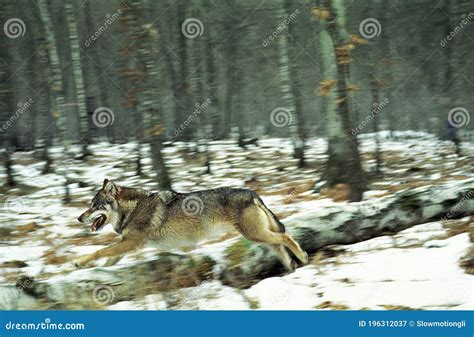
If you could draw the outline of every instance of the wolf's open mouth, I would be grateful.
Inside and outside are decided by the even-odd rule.
[[[101,228],[106,222],[107,217],[103,214],[100,215],[94,219],[92,224],[91,227],[92,232],[94,232]]]

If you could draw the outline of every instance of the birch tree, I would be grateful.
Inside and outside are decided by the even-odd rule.
[[[87,111],[85,100],[85,90],[82,70],[78,32],[76,22],[77,18],[75,13],[73,0],[66,0],[65,5],[67,21],[69,33],[69,38],[71,53],[71,61],[74,79],[74,85],[76,96],[76,102],[79,120],[79,131],[82,144],[82,155],[83,159],[87,158],[89,154],[88,146],[90,142],[89,117]]]
[[[9,52],[11,48],[9,39],[2,37],[0,40],[0,79],[2,84],[0,87],[0,113],[2,124],[9,120],[12,111],[14,111],[13,92],[12,94],[11,79],[12,74],[11,67],[11,57]],[[10,153],[10,148],[11,132],[10,128],[5,128],[6,124],[1,125],[0,134],[0,139],[3,149],[3,160],[6,176],[5,186],[12,187],[16,185],[13,174],[11,154]],[[0,6],[0,18],[1,22],[6,22],[8,15],[7,10],[8,6]]]
[[[39,0],[37,5],[39,10],[40,17],[45,36],[46,42],[48,44],[47,53],[51,77],[50,86],[49,84],[50,93],[53,97],[52,102],[52,115],[54,119],[56,128],[63,143],[65,148],[67,147],[66,122],[65,99],[64,100],[61,67],[58,52],[58,45],[52,29],[53,25],[47,4],[45,0]],[[46,143],[44,148],[45,152],[44,156],[46,160],[46,165],[43,171],[44,173],[48,172],[52,162],[51,158],[48,154],[48,148],[52,143]]]

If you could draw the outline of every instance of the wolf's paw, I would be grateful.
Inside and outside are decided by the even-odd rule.
[[[308,264],[309,260],[309,258],[307,252],[303,251],[304,255],[303,253],[303,259],[301,261],[304,265]]]

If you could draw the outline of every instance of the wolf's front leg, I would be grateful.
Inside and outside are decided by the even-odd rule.
[[[87,267],[89,263],[103,257],[120,257],[121,255],[136,249],[140,247],[142,243],[140,240],[125,239],[120,242],[108,247],[99,250],[93,253],[79,258],[73,261],[73,263],[76,267],[81,268]]]

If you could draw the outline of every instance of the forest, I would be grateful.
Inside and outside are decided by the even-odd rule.
[[[189,0],[17,0],[0,0],[0,135],[1,149],[0,266],[0,309],[52,308],[57,309],[432,309],[473,309],[472,285],[474,265],[474,124],[471,120],[474,103],[474,3],[469,0]],[[76,221],[107,177],[124,186],[187,192],[222,187],[248,188],[256,191],[310,255],[310,264],[286,275],[270,250],[231,233],[197,246],[162,253],[150,248],[139,249],[114,267],[102,266],[77,271],[70,263],[75,257],[120,240],[109,226],[98,235]]]

